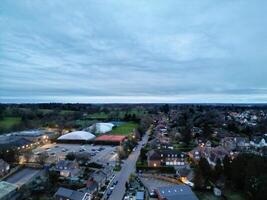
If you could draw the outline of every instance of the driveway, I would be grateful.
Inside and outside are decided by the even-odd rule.
[[[109,200],[122,200],[123,197],[125,193],[125,184],[127,180],[128,182],[128,176],[129,178],[130,174],[135,172],[135,168],[136,162],[139,156],[142,145],[147,143],[148,139],[148,135],[146,133],[143,137],[142,141],[140,141],[138,146],[137,146],[135,151],[130,154],[127,160],[125,160],[124,165],[123,163],[121,171],[117,173],[116,178],[115,176],[114,181],[118,181],[118,183],[115,187],[110,197],[109,196]]]

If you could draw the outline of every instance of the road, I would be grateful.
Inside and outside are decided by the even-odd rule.
[[[109,196],[109,200],[122,200],[123,197],[125,192],[125,184],[127,180],[128,182],[128,176],[129,178],[130,174],[135,172],[135,168],[136,162],[139,156],[142,145],[147,143],[148,139],[148,134],[145,134],[143,137],[142,141],[140,141],[138,146],[137,146],[135,151],[130,154],[127,160],[125,160],[123,165],[121,171],[117,173],[116,178],[115,176],[114,181],[118,181],[118,183],[114,189],[110,197]]]

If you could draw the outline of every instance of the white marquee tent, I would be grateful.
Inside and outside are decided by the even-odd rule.
[[[76,140],[77,141],[87,141],[91,140],[95,138],[95,135],[89,132],[83,131],[73,131],[75,132],[71,132],[61,136],[56,140],[62,141],[66,141],[64,140],[72,141],[70,140],[74,141]]]

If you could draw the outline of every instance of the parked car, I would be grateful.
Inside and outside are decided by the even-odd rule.
[[[118,183],[118,181],[116,181],[112,184],[117,185]]]

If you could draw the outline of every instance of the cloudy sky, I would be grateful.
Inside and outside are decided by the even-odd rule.
[[[267,102],[267,1],[263,0],[191,0],[135,0],[1,0],[0,5],[0,102],[132,102],[208,102]]]

